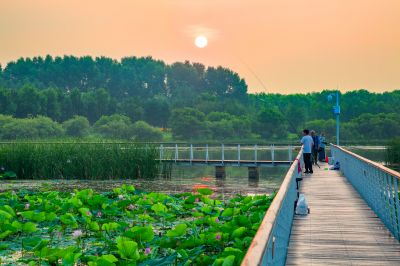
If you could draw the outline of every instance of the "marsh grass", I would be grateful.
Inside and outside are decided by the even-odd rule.
[[[0,165],[16,173],[18,179],[113,179],[152,178],[159,174],[161,169],[159,161],[157,148],[153,145],[149,144],[123,143],[87,143],[73,142],[63,143],[15,142],[13,143],[0,143]]]
[[[400,138],[396,138],[389,142],[386,152],[386,163],[391,167],[397,169],[395,170],[400,170]]]

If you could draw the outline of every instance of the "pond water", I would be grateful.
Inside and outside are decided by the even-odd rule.
[[[346,146],[345,148],[361,156],[376,162],[383,164],[385,164],[386,158],[385,160],[386,152],[386,147],[384,146]]]
[[[75,189],[92,188],[98,191],[108,191],[125,183],[133,184],[136,188],[148,191],[154,191],[170,193],[174,193],[186,191],[192,191],[197,186],[207,186],[211,188],[218,194],[230,195],[239,194],[267,194],[277,191],[289,167],[260,167],[260,176],[258,180],[249,179],[247,167],[226,167],[226,179],[215,179],[215,168],[212,166],[174,166],[172,170],[172,174],[170,178],[157,177],[153,179],[110,180],[3,180],[0,184],[0,191],[8,190],[29,189],[34,189],[72,191]],[[385,147],[381,146],[350,146],[346,148],[360,155],[377,162],[381,163],[385,161]],[[270,160],[271,156],[270,147],[260,147],[257,155],[259,159]],[[277,148],[275,152],[275,160],[287,160],[288,156],[288,149]],[[253,158],[254,154],[253,147],[248,146],[243,148],[241,156],[247,159]],[[237,158],[237,150],[233,147],[225,150],[225,159]],[[194,154],[200,157],[204,155],[204,151],[197,150]],[[216,158],[221,154],[215,150],[209,153]],[[292,156],[295,157],[298,151],[293,150]],[[185,151],[179,151],[182,159]]]
[[[172,176],[168,178],[159,177],[152,179],[111,180],[5,180],[0,183],[0,191],[8,190],[29,189],[47,190],[51,189],[65,191],[72,191],[75,189],[92,188],[98,191],[108,191],[123,184],[133,184],[136,188],[148,191],[153,191],[170,193],[174,193],[186,191],[192,191],[199,186],[206,186],[211,188],[218,194],[232,195],[237,194],[269,194],[278,189],[289,167],[266,167],[260,168],[260,176],[258,180],[248,178],[247,167],[226,167],[226,177],[222,179],[215,177],[215,168],[206,166],[175,166],[172,171]]]

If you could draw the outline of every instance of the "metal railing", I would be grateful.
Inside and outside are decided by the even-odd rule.
[[[223,144],[219,145],[181,144],[160,144],[159,148],[159,159],[162,160],[168,159],[176,162],[181,159],[185,159],[190,161],[197,160],[202,160],[206,161],[213,160],[219,160],[223,162],[226,160],[236,160],[239,164],[241,160],[252,160],[256,162],[264,160],[275,161],[286,161],[293,162],[293,146],[257,145],[231,145],[233,144],[227,145]]]
[[[268,265],[285,265],[293,218],[294,217],[295,203],[298,197],[297,193],[296,178],[301,177],[302,155],[303,149],[301,149],[295,160],[292,164],[287,173],[278,192],[275,197],[266,213],[262,222],[242,262],[241,266]]]
[[[376,214],[397,239],[400,240],[400,215],[399,192],[399,188],[398,184],[400,179],[400,173],[390,169],[378,163],[372,161],[349,151],[341,147],[331,144],[331,149],[334,160],[340,162],[340,168],[344,175]]]

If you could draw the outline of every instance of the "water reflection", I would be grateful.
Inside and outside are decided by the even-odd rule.
[[[248,178],[248,184],[249,188],[258,188],[259,184],[259,178]]]
[[[149,191],[171,193],[188,192],[192,191],[198,187],[209,187],[218,194],[230,195],[235,194],[256,194],[271,193],[278,189],[288,169],[287,167],[270,167],[260,168],[259,179],[248,179],[248,167],[226,167],[226,178],[215,178],[215,168],[206,166],[174,166],[171,177],[169,178],[157,177],[153,179],[104,180],[13,180],[3,180],[0,184],[0,191],[22,189],[51,189],[65,191],[72,191],[75,189],[91,188],[98,191],[109,191],[124,184],[132,184],[138,189]]]

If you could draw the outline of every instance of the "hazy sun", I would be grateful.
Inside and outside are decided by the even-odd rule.
[[[208,39],[204,36],[200,35],[201,36],[197,36],[195,40],[195,44],[198,48],[202,48],[206,47],[208,43]]]

